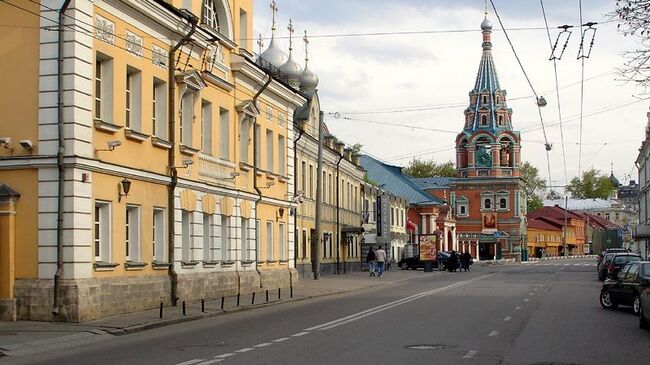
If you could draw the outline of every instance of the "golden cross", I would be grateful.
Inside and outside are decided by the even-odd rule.
[[[289,24],[287,28],[289,31],[289,49],[291,52],[292,48],[292,34],[294,33],[294,29],[292,21],[292,19],[289,19]]]
[[[262,34],[260,33],[257,42],[257,46],[258,44],[260,51],[260,55],[262,52],[262,50],[264,46],[264,42],[262,36]]]
[[[303,40],[305,44],[305,55],[306,55],[305,59],[307,60],[309,59],[308,52],[308,48],[309,42],[307,34],[307,32],[305,29],[304,33]]]

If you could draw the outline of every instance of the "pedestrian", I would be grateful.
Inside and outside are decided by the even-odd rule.
[[[378,275],[378,277],[382,277],[384,270],[384,266],[386,259],[386,253],[383,249],[383,246],[379,246],[378,250],[375,253],[376,259],[376,263]]]
[[[458,257],[457,253],[453,250],[452,251],[449,258],[449,271],[452,272],[456,272],[458,264]]]
[[[366,259],[369,269],[369,276],[371,276],[371,277],[375,276],[375,272],[376,254],[371,245],[370,247]]]
[[[461,262],[463,262],[463,269],[464,267],[465,271],[469,271],[470,270],[470,266],[472,263],[472,258],[469,252],[467,251],[465,251],[461,256]]]

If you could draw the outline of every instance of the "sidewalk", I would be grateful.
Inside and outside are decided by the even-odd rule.
[[[203,302],[203,312],[202,303],[194,301],[185,303],[185,316],[181,301],[177,307],[164,307],[162,319],[160,317],[160,308],[139,312],[108,317],[97,320],[81,323],[41,322],[20,321],[16,322],[0,322],[0,356],[21,356],[34,354],[54,349],[59,349],[107,340],[115,336],[133,333],[174,324],[191,321],[278,304],[355,291],[375,286],[393,283],[422,275],[422,271],[398,270],[388,271],[383,278],[369,277],[368,272],[356,272],[338,275],[323,276],[318,280],[309,277],[301,278],[291,292],[290,287],[267,292],[263,291],[239,297],[239,305],[237,305],[237,296]]]

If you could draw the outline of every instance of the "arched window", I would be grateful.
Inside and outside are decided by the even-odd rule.
[[[499,208],[502,209],[507,209],[507,199],[505,198],[500,198],[499,203]]]
[[[487,126],[488,124],[488,120],[487,115],[483,114],[482,116],[481,114],[481,126]]]
[[[207,26],[216,30],[219,30],[219,25],[217,13],[217,9],[215,6],[214,0],[204,0],[203,7],[203,24]]]
[[[498,115],[498,124],[499,126],[503,126],[504,124],[504,116],[502,115]]]
[[[465,215],[466,213],[466,207],[463,205],[461,205],[460,208],[460,213],[461,215]]]
[[[491,199],[488,198],[484,200],[484,208],[487,209],[491,209]]]

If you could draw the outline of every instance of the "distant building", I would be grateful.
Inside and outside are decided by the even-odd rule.
[[[568,255],[583,254],[585,251],[586,236],[585,235],[585,221],[583,216],[570,210],[566,210],[556,205],[557,206],[545,206],[532,212],[528,213],[528,222],[529,228],[532,221],[537,219],[541,219],[548,223],[562,227],[566,227],[566,243],[564,239],[557,245],[553,245],[555,248],[548,248],[547,253],[551,255],[557,255],[561,256],[565,255],[565,242]]]
[[[647,113],[648,121],[645,132],[645,138],[640,148],[636,161],[636,165],[639,170],[639,190],[638,201],[639,207],[638,224],[634,232],[634,237],[639,251],[647,258],[650,256],[650,220],[648,214],[648,210],[650,203],[650,195],[649,191],[650,183],[650,165],[648,162],[650,159],[650,112]]]

